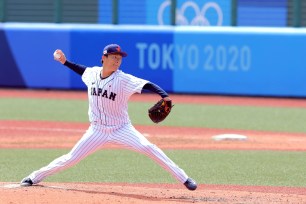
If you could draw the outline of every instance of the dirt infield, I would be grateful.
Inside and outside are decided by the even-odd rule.
[[[142,203],[146,202],[155,203],[306,203],[306,188],[251,186],[210,185],[200,184],[198,189],[193,192],[186,190],[182,184],[144,184],[112,183],[55,183],[43,182],[39,185],[27,188],[20,188],[16,182],[8,183],[1,182],[0,187],[0,203],[94,203]],[[191,128],[158,126],[158,134],[155,126],[136,126],[149,140],[163,149],[230,149],[253,150],[300,151],[306,151],[306,134],[294,134],[254,131],[230,130],[199,128]],[[85,123],[80,123],[29,121],[0,121],[0,148],[63,148],[70,149],[80,138],[89,125]],[[293,99],[262,99],[237,97],[191,96],[174,95],[172,98],[178,103],[194,103],[243,105],[280,106],[285,107],[289,106],[306,107],[305,100]],[[53,98],[86,99],[86,92],[42,91],[32,91],[8,90],[0,89],[0,97],[14,97]],[[241,141],[234,140],[214,141],[211,136],[228,133],[246,135],[249,139]],[[154,101],[158,98],[153,95],[134,95],[131,100],[142,101]],[[107,146],[107,148],[117,148],[114,146]]]
[[[163,149],[224,149],[257,150],[269,150],[292,151],[306,151],[306,134],[280,133],[257,131],[216,129],[200,128],[174,127],[158,126],[138,126],[135,127],[153,143]],[[81,137],[88,127],[88,123],[51,122],[41,121],[0,121],[0,148],[66,148],[70,149]],[[214,136],[223,134],[235,134],[247,136],[247,140],[228,140],[216,141],[211,138]],[[115,148],[117,147],[108,145],[107,148]]]

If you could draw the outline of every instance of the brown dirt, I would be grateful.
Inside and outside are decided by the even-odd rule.
[[[283,133],[256,131],[218,129],[198,128],[176,127],[171,127],[155,125],[153,126],[137,126],[135,127],[153,143],[163,149],[229,149],[252,150],[269,150],[292,151],[306,151],[306,134],[298,133]],[[70,149],[81,137],[88,127],[87,123],[52,122],[42,121],[0,121],[0,148],[66,148]],[[231,140],[215,141],[211,137],[222,134],[237,134],[247,136],[247,140]],[[107,148],[115,148],[117,147],[108,145]]]
[[[305,188],[273,187],[246,186],[200,185],[196,191],[188,191],[182,188],[181,185],[161,184],[130,184],[124,183],[120,184],[102,183],[42,183],[42,185],[32,186],[33,187],[5,188],[1,189],[0,201],[10,201],[2,203],[80,203],[88,204],[105,203],[133,203],[137,204],[150,203],[228,203],[230,204],[247,203],[303,203],[306,198]],[[1,186],[8,184],[0,183]]]
[[[306,199],[306,188],[254,186],[208,185],[200,184],[198,189],[193,192],[187,190],[180,184],[165,184],[91,183],[57,183],[43,182],[39,185],[28,188],[19,188],[16,182],[7,183],[1,182],[0,187],[0,203],[98,203],[142,203],[146,202],[165,203],[304,203]],[[306,134],[299,134],[235,130],[198,128],[168,127],[155,125],[153,126],[136,126],[149,140],[163,149],[230,149],[255,150],[300,151],[306,151]],[[84,123],[45,122],[39,121],[2,121],[0,123],[0,148],[65,148],[70,149],[82,135],[89,125]],[[276,106],[285,107],[291,106],[306,107],[305,99],[291,99],[227,97],[207,96],[191,96],[175,95],[171,98],[178,103],[201,103],[212,104]],[[53,98],[86,99],[86,93],[76,91],[72,92],[58,91],[10,90],[0,89],[0,97],[14,97]],[[212,136],[220,134],[238,134],[245,135],[249,138],[244,141],[231,140],[219,141],[212,140]],[[146,95],[134,95],[131,100],[146,101],[156,101],[158,97],[148,94]],[[117,148],[114,146],[107,146],[107,148]]]

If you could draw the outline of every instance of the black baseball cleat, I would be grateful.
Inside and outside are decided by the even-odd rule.
[[[196,190],[197,186],[196,182],[191,178],[188,178],[184,184],[186,187],[188,189],[194,191],[192,190]]]
[[[20,186],[25,187],[32,186],[33,184],[32,180],[29,178],[25,178],[21,181]]]

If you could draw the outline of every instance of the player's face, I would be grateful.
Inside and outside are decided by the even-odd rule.
[[[110,54],[107,56],[103,56],[103,67],[106,67],[111,70],[117,70],[120,66],[122,62],[122,56],[119,54]]]

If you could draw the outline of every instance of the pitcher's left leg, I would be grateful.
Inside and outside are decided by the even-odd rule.
[[[127,125],[113,133],[116,134],[112,136],[114,142],[123,145],[128,148],[130,148],[137,151],[142,153],[148,156],[154,160],[173,175],[176,179],[182,183],[184,183],[187,181],[188,177],[184,170],[182,169],[178,166],[159,148],[155,145],[151,143],[139,132],[131,125]]]

